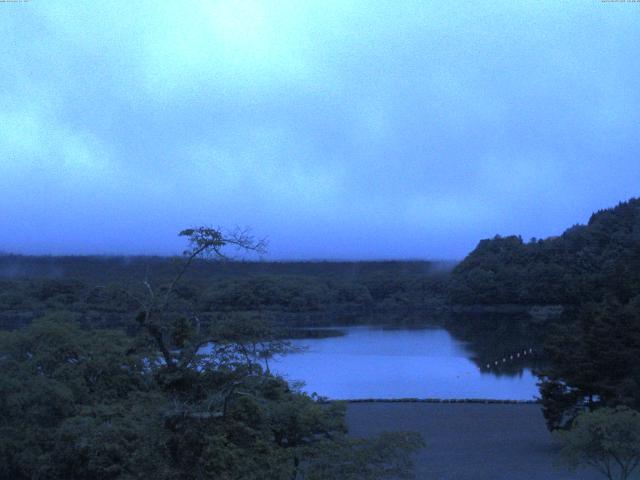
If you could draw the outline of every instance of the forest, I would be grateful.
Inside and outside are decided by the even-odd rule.
[[[306,394],[269,371],[269,358],[291,350],[290,338],[336,334],[312,327],[375,323],[413,327],[428,317],[473,344],[481,365],[497,352],[506,337],[535,339],[544,345],[544,357],[536,364],[542,408],[549,428],[573,446],[571,434],[590,422],[607,422],[640,408],[640,207],[640,198],[594,213],[586,225],[575,225],[557,237],[525,242],[515,235],[484,240],[459,264],[422,261],[339,262],[255,262],[231,260],[224,253],[230,245],[249,251],[263,247],[250,238],[201,227],[181,232],[189,246],[183,257],[36,257],[8,255],[0,256],[0,367],[0,477],[20,479],[251,478],[399,478],[410,475],[412,454],[428,440],[410,432],[388,433],[369,441],[349,438],[344,421],[346,405]],[[453,314],[456,305],[561,305],[563,313],[551,319],[510,322],[510,318]],[[201,350],[202,345],[214,345],[208,354]],[[584,417],[588,412],[601,412],[599,417]]]
[[[590,408],[621,405],[640,408],[640,367],[637,360],[640,356],[640,199],[634,198],[593,214],[586,225],[575,225],[557,237],[525,243],[520,237],[512,236],[483,240],[452,272],[449,289],[451,302],[465,304],[559,304],[565,307],[564,315],[545,327],[548,366],[540,372],[542,401],[549,428],[565,427],[586,405]]]
[[[519,236],[497,237],[480,241],[477,247],[453,269],[450,285],[450,299],[453,304],[479,304],[578,305],[588,302],[599,302],[608,298],[625,304],[631,301],[640,292],[640,199],[631,199],[612,208],[601,210],[593,214],[586,225],[574,225],[559,236],[545,239],[532,239],[526,242]]]
[[[230,313],[258,314],[282,326],[296,326],[367,322],[410,321],[426,311],[434,313],[442,312],[446,304],[448,272],[452,266],[448,263],[423,261],[333,262],[255,262],[196,258],[187,273],[175,290],[175,301],[169,308],[196,311],[206,320],[217,314]],[[96,326],[125,326],[137,308],[128,293],[128,289],[139,289],[144,279],[160,284],[170,281],[180,263],[180,258],[154,257],[36,257],[0,255],[0,327],[5,329],[18,327],[48,312],[61,310],[72,313],[80,323]]]
[[[27,325],[0,334],[0,479],[125,479],[132,478],[185,479],[252,479],[397,478],[410,474],[411,453],[423,444],[420,436],[410,432],[387,433],[370,440],[352,439],[346,433],[344,404],[307,395],[270,372],[267,359],[290,348],[288,342],[276,335],[271,324],[259,316],[233,313],[202,323],[199,311],[193,311],[192,290],[179,288],[192,263],[206,253],[223,259],[227,244],[254,251],[262,248],[249,237],[224,234],[208,227],[181,231],[191,247],[166,282],[150,280],[147,272],[139,289],[117,284],[110,287],[88,286],[79,280],[11,281],[2,297],[14,307],[43,309],[37,320],[23,319]],[[133,312],[131,323],[92,322],[101,313],[96,304],[119,319]],[[244,308],[249,304],[237,303],[239,297],[226,295],[224,304]],[[301,292],[289,283],[281,293],[293,298]],[[254,307],[272,303],[263,295],[248,306]],[[208,353],[201,350],[206,344],[212,347]],[[87,306],[95,308],[85,317]]]

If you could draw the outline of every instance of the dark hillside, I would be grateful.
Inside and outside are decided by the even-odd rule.
[[[590,301],[601,301],[608,297],[612,297],[624,304],[640,292],[640,199],[635,198],[609,209],[601,210],[593,214],[586,225],[576,225],[565,231],[561,236],[525,242],[519,236],[499,237],[480,241],[477,247],[453,270],[450,290],[451,302],[459,304],[558,304],[575,305]]]
[[[599,211],[593,214],[586,225],[577,225],[567,230],[559,237],[525,242],[516,236],[481,241],[477,248],[453,270],[449,294],[453,302],[460,304],[560,304],[569,307],[558,321],[545,325],[545,351],[547,365],[539,372],[543,413],[550,429],[566,428],[583,408],[613,407],[623,405],[636,409],[640,408],[640,371],[637,360],[640,354],[640,199],[632,199],[613,208]]]

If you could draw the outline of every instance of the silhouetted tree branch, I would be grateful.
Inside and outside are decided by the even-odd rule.
[[[195,260],[201,257],[205,258],[226,259],[230,258],[225,251],[228,247],[245,252],[266,253],[266,239],[256,240],[247,230],[237,229],[227,234],[220,229],[202,226],[181,231],[178,236],[186,237],[190,247],[183,252],[183,262],[176,274],[163,292],[162,300],[158,300],[158,289],[154,289],[147,276],[143,282],[146,292],[146,299],[139,302],[142,307],[142,311],[137,317],[138,322],[150,335],[169,370],[174,370],[180,365],[188,365],[196,354],[202,343],[198,341],[191,342],[189,346],[182,346],[173,350],[167,335],[167,326],[164,321],[177,286]],[[199,325],[199,319],[195,318],[195,322]],[[180,362],[181,358],[187,361]]]

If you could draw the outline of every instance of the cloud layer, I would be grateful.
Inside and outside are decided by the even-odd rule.
[[[221,0],[196,2],[62,3],[52,5],[35,2],[0,5],[0,66],[4,83],[0,93],[0,250],[32,253],[176,253],[182,248],[176,232],[189,225],[251,226],[256,234],[270,237],[271,258],[461,258],[480,238],[509,233],[540,237],[559,233],[566,226],[586,220],[590,212],[638,194],[640,182],[640,64],[635,60],[640,39],[639,4],[587,2],[382,2]]]

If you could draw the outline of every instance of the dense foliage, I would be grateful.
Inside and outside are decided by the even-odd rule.
[[[556,435],[562,446],[562,453],[566,461],[573,467],[585,464],[593,467],[610,480],[628,480],[640,464],[640,413],[623,407],[614,409],[603,408],[593,412],[584,413],[577,417],[572,430],[556,432]]]
[[[407,318],[424,316],[424,312],[441,312],[445,303],[448,271],[428,262],[258,262],[216,261],[196,259],[176,289],[174,301],[169,307],[177,312],[198,312],[205,323],[221,313],[254,312],[282,325],[297,325],[342,324],[394,319],[404,322]],[[78,314],[79,321],[85,325],[105,327],[127,327],[138,306],[124,291],[141,290],[139,280],[148,276],[154,284],[164,284],[170,281],[179,264],[172,258],[139,257],[128,259],[116,257],[34,257],[0,256],[0,294],[0,328],[16,328],[51,311],[71,311]]]
[[[592,215],[587,225],[577,225],[564,232],[561,236],[540,240],[533,239],[526,243],[519,236],[497,237],[490,240],[484,240],[453,270],[450,291],[452,303],[469,304],[562,304],[576,305],[591,301],[600,301],[612,296],[622,303],[626,303],[640,292],[640,199],[632,199],[614,208],[600,211]]]
[[[562,304],[569,307],[561,318],[547,325],[546,351],[548,363],[540,372],[542,401],[549,428],[570,427],[573,420],[581,411],[619,405],[640,408],[640,248],[640,199],[632,199],[613,208],[600,211],[592,215],[587,225],[572,227],[559,237],[525,243],[518,237],[511,237],[483,240],[473,252],[453,270],[451,284],[451,297],[454,302],[472,304]]]
[[[324,404],[292,389],[281,379],[265,373],[260,366],[240,353],[250,338],[244,329],[225,325],[218,334],[219,347],[199,356],[189,367],[167,369],[144,338],[131,338],[118,331],[83,330],[67,318],[53,316],[38,321],[23,329],[1,335],[0,343],[0,479],[124,479],[145,478],[168,479],[261,479],[328,478],[323,471],[339,472],[339,478],[382,478],[407,472],[410,466],[408,454],[421,443],[414,434],[389,434],[370,442],[347,439],[344,423],[344,405]],[[353,468],[366,465],[367,477],[354,476]]]
[[[582,410],[608,406],[624,405],[640,409],[640,315],[640,295],[625,305],[613,302],[592,303],[582,306],[575,319],[565,319],[566,323],[553,326],[546,342],[546,351],[549,361],[549,366],[541,371],[541,393],[545,416],[550,428],[570,426],[572,418]]]
[[[322,402],[290,387],[286,381],[270,374],[268,360],[273,354],[285,352],[290,346],[274,335],[269,324],[259,315],[228,314],[202,323],[200,313],[190,308],[198,298],[181,293],[181,281],[195,259],[206,254],[222,256],[222,249],[232,244],[246,250],[259,250],[262,246],[243,233],[226,235],[217,230],[203,227],[181,232],[191,242],[182,263],[168,282],[152,283],[147,276],[139,289],[115,285],[95,292],[121,308],[124,316],[134,309],[135,331],[101,330],[77,324],[82,312],[51,313],[18,330],[0,333],[0,478],[23,479],[229,479],[255,479],[396,478],[408,476],[411,467],[410,454],[422,444],[419,436],[411,433],[386,434],[372,440],[355,440],[346,436],[343,404]],[[46,293],[35,298],[46,302],[52,296],[68,306],[68,293],[78,284],[40,283]]]

